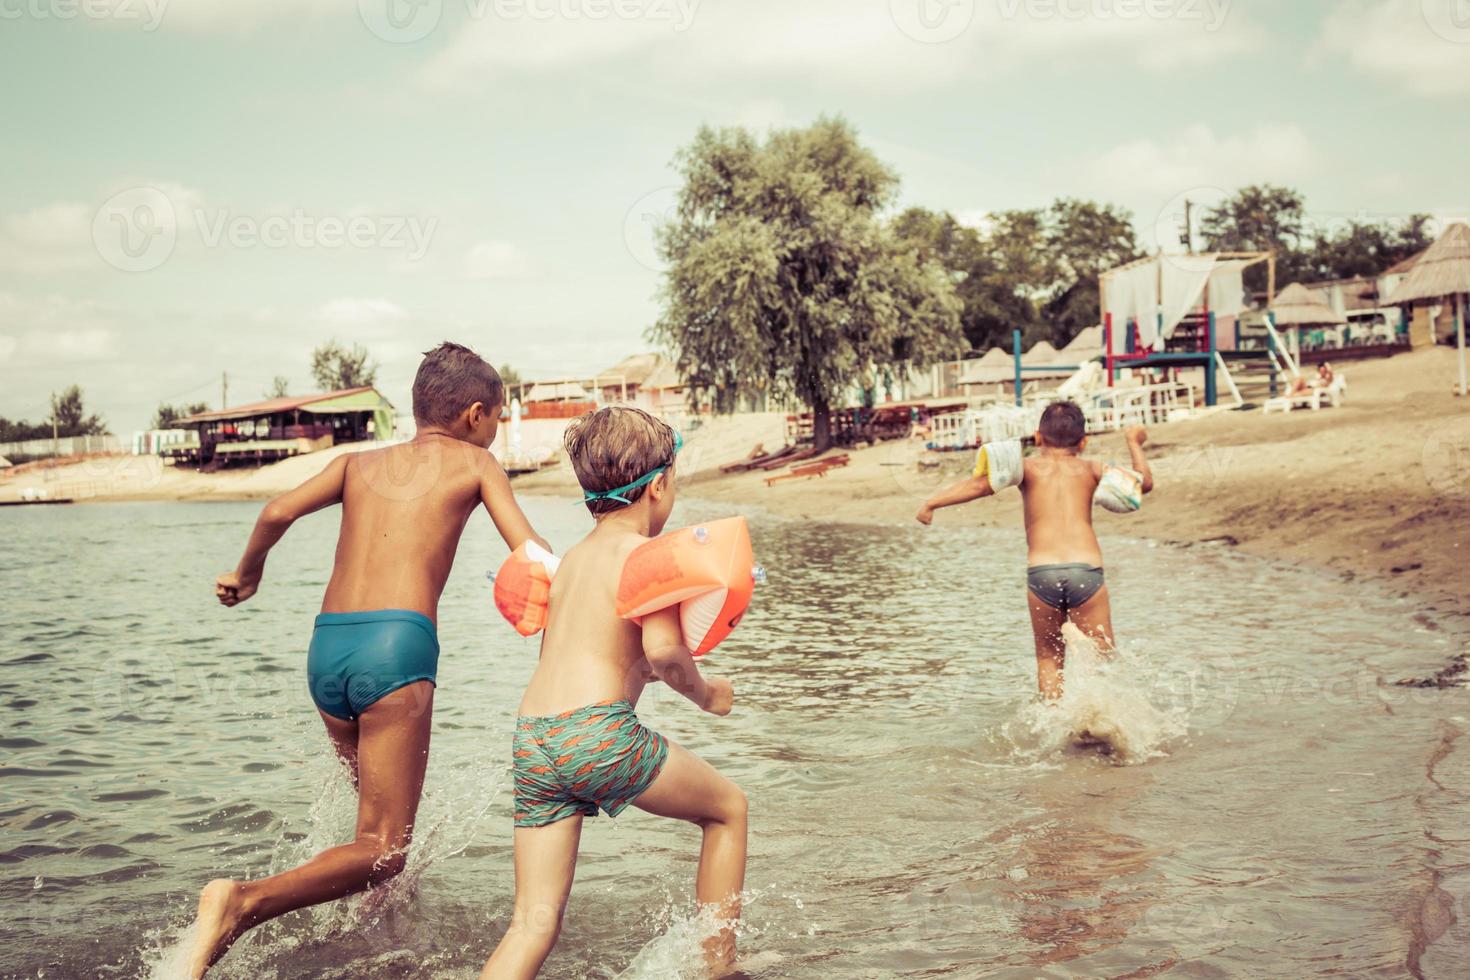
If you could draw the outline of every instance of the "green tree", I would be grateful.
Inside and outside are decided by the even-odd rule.
[[[151,428],[156,430],[167,428],[179,419],[209,411],[208,403],[198,402],[188,405],[176,406],[165,403],[160,403],[152,420]]]
[[[1020,328],[1027,346],[1044,339],[1060,347],[1083,329],[1099,322],[1098,277],[1103,271],[1138,257],[1140,250],[1129,214],[1111,206],[1064,198],[1044,210],[1003,211],[988,218],[982,231],[962,226],[952,216],[912,208],[895,219],[894,230],[945,265],[963,305],[961,320],[971,349],[1010,348],[1013,330]]]
[[[1277,288],[1287,283],[1311,278],[1304,196],[1295,190],[1271,185],[1253,185],[1241,189],[1204,215],[1200,226],[1208,251],[1277,251]],[[1266,287],[1267,271],[1264,266],[1256,266],[1246,272],[1246,282],[1249,288],[1262,290]]]
[[[371,385],[375,383],[378,365],[371,362],[369,351],[359,343],[349,348],[332,339],[313,350],[311,368],[313,379],[321,391],[332,391]]]
[[[99,416],[87,413],[83,401],[83,395],[79,386],[71,385],[63,391],[59,397],[53,396],[53,408],[51,421],[54,421],[57,435],[63,437],[107,434],[109,430]]]
[[[911,359],[929,363],[962,349],[958,302],[951,275],[939,262],[893,230],[880,216],[896,195],[898,178],[858,141],[855,131],[843,120],[824,118],[809,128],[773,131],[762,144],[746,129],[702,130],[675,158],[683,179],[674,219],[658,232],[659,247],[669,266],[663,287],[664,311],[649,334],[671,351],[682,374],[710,391],[718,408],[730,409],[743,390],[756,389],[778,398],[792,395],[812,409],[817,449],[831,445],[831,409],[865,370],[900,366]]]
[[[273,379],[270,385],[263,394],[266,399],[273,399],[287,397],[289,393],[290,382],[288,378],[284,376],[277,375]]]
[[[1339,229],[1319,232],[1308,258],[1309,278],[1316,281],[1359,277],[1376,277],[1397,263],[1429,247],[1433,240],[1430,231],[1431,216],[1419,213],[1396,225],[1390,222],[1351,221]]]
[[[1046,326],[1049,340],[1060,349],[1084,329],[1097,324],[1101,317],[1099,283],[1101,273],[1139,258],[1142,254],[1130,213],[1112,206],[1073,199],[1062,199],[1054,203],[1048,213],[1047,244],[1057,277],[1047,291],[1049,297],[1042,308],[1042,319]]]
[[[51,428],[49,424],[35,424],[22,420],[11,421],[0,416],[0,443],[9,442],[15,442],[41,438],[49,438],[51,434]]]

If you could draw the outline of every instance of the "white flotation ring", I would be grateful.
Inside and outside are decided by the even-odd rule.
[[[986,444],[979,449],[974,476],[978,478],[988,476],[994,493],[998,493],[1005,489],[1018,486],[1022,483],[1024,472],[1022,445],[1018,439]]]
[[[1128,514],[1136,512],[1142,507],[1142,475],[1131,469],[1110,465],[1105,468],[1094,495],[1094,503],[1111,513]]]

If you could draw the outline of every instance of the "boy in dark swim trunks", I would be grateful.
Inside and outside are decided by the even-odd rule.
[[[1108,651],[1115,648],[1108,594],[1104,581],[1101,551],[1091,521],[1093,498],[1105,470],[1104,464],[1080,458],[1086,444],[1086,422],[1080,407],[1070,402],[1057,402],[1045,408],[1035,440],[1040,453],[1024,461],[1021,485],[1029,552],[1028,599],[1036,650],[1039,690],[1048,701],[1061,698],[1065,649],[1061,628],[1069,619]],[[993,495],[988,475],[977,475],[932,497],[916,516],[922,524],[931,525],[935,511]],[[1152,474],[1143,448],[1147,441],[1147,431],[1141,426],[1127,430],[1126,437],[1133,469],[1140,473],[1143,494],[1153,489]]]
[[[259,586],[269,550],[297,519],[340,502],[343,510],[335,563],[306,658],[309,689],[338,756],[348,765],[360,795],[356,840],[322,853],[298,868],[256,881],[212,881],[201,894],[189,976],[200,977],[247,929],[288,912],[355,893],[390,879],[403,869],[426,767],[437,661],[436,608],[466,523],[477,506],[484,505],[509,548],[531,539],[544,546],[517,504],[504,471],[487,450],[495,438],[504,385],[495,369],[467,348],[447,342],[424,356],[413,385],[413,408],[418,430],[412,442],[337,457],[316,477],[265,505],[237,569],[218,577],[215,593],[228,608],[250,599]]]
[[[702,828],[703,840],[696,882],[696,900],[720,919],[720,931],[704,944],[711,972],[725,973],[733,963],[746,855],[747,799],[736,785],[694,754],[641,725],[634,708],[648,681],[661,680],[712,715],[725,716],[732,708],[733,688],[728,680],[703,677],[682,639],[678,605],[642,618],[641,625],[617,616],[616,599],[625,562],[635,549],[660,533],[675,503],[672,469],[679,442],[670,427],[635,408],[607,408],[574,421],[564,440],[596,527],[562,558],[550,591],[548,620],[537,668],[522,699],[513,745],[515,900],[512,923],[482,972],[482,980],[534,977],[555,945],[572,883],[583,820],[601,810],[613,817],[631,805],[659,816],[688,821]]]

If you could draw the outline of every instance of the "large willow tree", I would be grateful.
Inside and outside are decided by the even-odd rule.
[[[823,119],[808,129],[775,131],[762,143],[744,129],[704,130],[675,159],[684,180],[674,219],[660,231],[659,246],[669,266],[664,287],[665,309],[651,334],[670,349],[683,376],[711,393],[718,408],[730,409],[742,392],[760,391],[777,398],[793,396],[812,409],[817,449],[826,449],[831,443],[831,410],[866,369],[900,368],[910,360],[928,364],[964,349],[954,282],[939,262],[922,256],[916,243],[895,234],[882,217],[896,196],[898,177],[857,141],[855,132],[844,121]]]

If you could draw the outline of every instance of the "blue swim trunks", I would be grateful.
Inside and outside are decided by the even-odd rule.
[[[317,615],[306,666],[312,700],[323,713],[351,722],[380,699],[406,685],[423,680],[435,683],[439,648],[435,625],[427,616],[413,611],[391,609],[344,613],[325,613]]]

